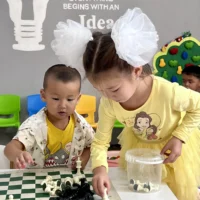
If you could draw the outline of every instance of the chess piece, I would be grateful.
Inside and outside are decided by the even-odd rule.
[[[46,192],[50,193],[53,188],[53,186],[48,184],[47,186],[46,184],[45,192]]]
[[[53,181],[52,177],[48,175],[46,178],[47,179],[44,179],[41,183],[41,185],[47,184],[45,185],[52,183],[50,182],[54,182]]]
[[[81,174],[81,161],[79,155],[78,158],[76,162],[77,174],[76,175],[80,176]]]
[[[9,195],[9,200],[14,200],[14,196],[13,195]]]
[[[109,200],[107,193],[107,188],[105,188],[104,191],[104,195],[102,200]]]
[[[64,180],[65,184],[71,186],[73,185],[73,179],[69,177],[66,177]]]

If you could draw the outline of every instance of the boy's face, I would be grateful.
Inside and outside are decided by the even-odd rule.
[[[192,75],[183,74],[182,76],[183,78],[183,86],[187,88],[192,89],[192,90],[200,92],[200,80],[196,77]]]
[[[80,97],[80,90],[79,92],[80,86],[80,82],[77,80],[65,83],[61,81],[51,78],[50,77],[47,81],[47,88],[41,90],[41,96],[43,100],[47,103],[47,108],[48,114],[52,117],[57,120],[61,120],[66,119],[72,114],[73,114],[76,106]]]

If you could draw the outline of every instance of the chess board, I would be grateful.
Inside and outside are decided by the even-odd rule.
[[[48,193],[44,192],[41,183],[46,177],[48,175],[52,176],[53,180],[62,180],[67,177],[71,177],[72,178],[75,176],[76,172],[72,172],[68,169],[60,168],[56,168],[58,169],[39,169],[21,170],[17,170],[1,173],[0,174],[0,200],[7,200],[9,199],[9,195],[13,195],[14,199],[15,200],[49,200],[50,196]],[[113,187],[112,187],[109,195],[109,199],[112,200],[120,200],[120,199],[117,193]],[[93,176],[91,171],[89,170],[85,170],[84,173],[87,180],[90,184],[91,185],[92,179]],[[95,200],[101,200],[100,196],[95,195]],[[93,190],[92,186],[91,186],[91,190]]]

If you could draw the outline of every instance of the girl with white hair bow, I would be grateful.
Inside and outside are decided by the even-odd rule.
[[[65,23],[59,23],[54,33],[55,39],[52,43],[52,47],[56,54],[62,62],[69,66],[75,67],[85,72],[86,77],[97,90],[101,92],[103,96],[100,103],[99,110],[99,119],[97,129],[91,150],[92,166],[94,174],[93,181],[93,186],[97,194],[103,195],[104,191],[104,187],[110,188],[108,176],[107,151],[111,138],[113,127],[116,119],[123,123],[125,127],[119,137],[120,143],[122,148],[120,154],[121,166],[126,166],[125,157],[126,151],[133,148],[143,148],[156,149],[166,156],[163,167],[163,180],[168,184],[179,200],[195,200],[197,196],[198,177],[199,179],[200,153],[199,142],[200,132],[197,128],[200,120],[200,101],[199,94],[184,88],[175,83],[171,83],[161,78],[145,73],[143,69],[146,64],[150,62],[157,49],[158,36],[152,21],[138,8],[127,11],[124,15],[117,20],[112,29],[111,33],[106,34],[96,33],[92,34],[90,30],[80,24],[70,20]],[[185,116],[182,120],[181,114],[184,110],[186,112]]]

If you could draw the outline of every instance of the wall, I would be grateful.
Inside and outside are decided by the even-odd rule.
[[[26,118],[26,107],[25,97],[30,94],[38,93],[42,85],[43,74],[47,68],[54,64],[59,62],[51,49],[50,44],[53,38],[53,31],[58,21],[64,21],[69,18],[80,22],[80,15],[85,15],[88,20],[92,15],[96,15],[96,19],[111,19],[115,20],[124,13],[127,8],[132,8],[136,6],[141,7],[144,12],[151,18],[155,25],[160,36],[159,47],[175,37],[180,35],[182,32],[190,30],[194,37],[200,38],[200,33],[199,24],[200,14],[199,10],[200,6],[200,0],[194,0],[190,1],[184,0],[178,0],[174,1],[170,0],[166,1],[160,0],[113,0],[103,2],[100,0],[83,1],[63,0],[49,0],[47,7],[46,17],[43,24],[43,39],[41,43],[47,47],[43,50],[33,52],[13,50],[12,45],[16,42],[14,36],[14,25],[9,16],[9,9],[7,1],[4,0],[0,2],[0,23],[1,27],[0,36],[0,42],[1,46],[0,51],[0,70],[1,68],[0,77],[1,83],[0,90],[0,94],[7,93],[14,93],[20,95],[22,98],[22,121]],[[70,5],[75,3],[80,5],[85,3],[90,4],[98,3],[99,4],[119,5],[120,9],[115,11],[99,10],[77,10],[63,9],[63,5]],[[32,0],[23,0],[22,19],[33,19]],[[96,95],[99,99],[99,95],[86,80],[83,85],[82,92],[87,94]]]

